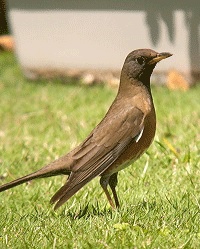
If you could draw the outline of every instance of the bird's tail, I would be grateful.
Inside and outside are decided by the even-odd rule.
[[[67,175],[71,174],[69,170],[58,163],[57,164],[57,160],[50,164],[37,171],[22,177],[17,179],[13,181],[0,186],[0,192],[4,191],[11,188],[21,184],[37,178],[44,178],[53,176],[58,175],[63,175],[61,174]]]

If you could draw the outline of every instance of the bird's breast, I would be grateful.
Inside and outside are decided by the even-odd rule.
[[[104,175],[110,175],[121,170],[125,168],[131,164],[139,158],[148,148],[152,142],[155,135],[156,125],[156,119],[155,112],[153,109],[152,112],[147,115],[145,119],[144,125],[144,129],[142,135],[138,141],[131,141],[127,146],[123,153],[119,156],[115,162],[102,174]]]

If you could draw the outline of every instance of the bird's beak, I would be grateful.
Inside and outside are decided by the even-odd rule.
[[[166,52],[162,52],[164,53],[158,53],[157,56],[152,59],[147,63],[150,64],[150,65],[158,62],[169,57],[173,55],[173,54]]]

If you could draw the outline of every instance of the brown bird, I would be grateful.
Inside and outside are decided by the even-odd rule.
[[[36,178],[41,178],[59,175],[69,175],[67,181],[56,193],[49,202],[54,203],[56,202],[55,209],[59,207],[71,197],[87,183],[97,176],[101,176],[100,183],[106,195],[111,206],[115,207],[107,188],[109,183],[115,201],[116,207],[119,207],[119,202],[116,191],[117,179],[118,172],[132,163],[140,157],[151,144],[155,134],[156,128],[156,118],[150,86],[150,77],[156,64],[163,59],[173,55],[169,53],[158,53],[149,49],[139,49],[130,53],[125,60],[121,73],[119,89],[115,99],[104,118],[80,145],[67,154],[58,159],[39,170],[9,183],[0,186],[0,192]]]

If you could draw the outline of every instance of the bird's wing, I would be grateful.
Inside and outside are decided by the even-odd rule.
[[[72,172],[66,183],[51,199],[51,203],[58,201],[55,207],[56,209],[60,206],[72,196],[81,188],[87,183],[95,177],[103,173],[109,166],[113,164],[116,159],[122,154],[127,145],[133,142],[137,142],[143,131],[144,125],[144,119],[145,115],[141,110],[135,107],[125,112],[124,110],[120,112],[116,115],[112,116],[112,120],[108,115],[102,121],[91,133],[75,152],[72,157],[74,162],[71,168]]]

